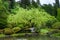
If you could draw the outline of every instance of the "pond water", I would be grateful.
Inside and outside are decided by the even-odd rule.
[[[51,37],[43,36],[37,36],[35,37],[10,37],[0,38],[0,40],[60,40],[60,38],[55,37]]]

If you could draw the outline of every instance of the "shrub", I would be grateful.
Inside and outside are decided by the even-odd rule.
[[[57,22],[53,24],[52,26],[53,27],[51,28],[60,29],[60,22]]]
[[[47,29],[41,29],[40,32],[41,35],[48,35],[46,34],[50,31]]]
[[[20,31],[22,29],[19,27],[14,27],[13,29],[14,33],[16,33]]]
[[[5,28],[4,30],[4,34],[9,35],[14,33],[14,31],[13,30],[9,28]]]
[[[48,35],[46,36],[50,35],[49,36],[56,33],[60,33],[60,30],[58,29],[57,29],[45,28],[46,29],[41,29],[40,32],[41,35]]]
[[[60,33],[55,33],[50,36],[56,37],[60,37]]]

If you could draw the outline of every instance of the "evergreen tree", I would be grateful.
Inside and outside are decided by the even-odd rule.
[[[40,0],[37,0],[37,4],[40,5]]]
[[[24,9],[25,8],[30,5],[30,0],[21,0],[21,5]]]
[[[12,9],[13,9],[15,4],[15,0],[9,0],[10,5],[9,8]]]
[[[59,0],[55,0],[56,4],[56,7],[59,7]]]
[[[54,9],[55,7],[54,11],[55,9],[55,18],[57,15],[57,8],[59,8],[59,0],[55,0]]]

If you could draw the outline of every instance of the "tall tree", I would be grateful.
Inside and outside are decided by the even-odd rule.
[[[58,6],[59,8],[59,0],[55,0],[57,8]]]
[[[55,5],[54,3],[55,11],[55,18],[57,15],[57,8],[59,8],[59,0],[55,0]]]
[[[26,7],[30,5],[30,0],[21,0],[21,3],[22,7],[26,8]]]
[[[32,5],[34,1],[35,0],[32,0]]]
[[[40,5],[40,0],[37,0],[37,4]]]
[[[10,9],[11,7],[13,9],[15,4],[15,0],[9,0],[10,5]]]

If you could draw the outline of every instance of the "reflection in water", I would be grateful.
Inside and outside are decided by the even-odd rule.
[[[50,37],[42,36],[38,36],[36,37],[14,37],[4,38],[0,38],[0,40],[60,40],[60,38]]]

